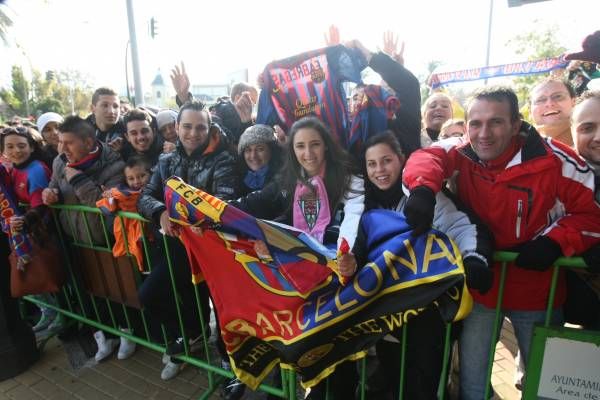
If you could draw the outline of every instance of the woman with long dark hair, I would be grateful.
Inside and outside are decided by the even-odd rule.
[[[442,369],[444,338],[444,323],[437,309],[431,305],[417,316],[413,317],[407,327],[408,333],[406,355],[404,396],[409,399],[424,400],[437,399],[437,391]],[[491,287],[493,276],[488,264],[492,254],[492,237],[488,230],[476,222],[475,217],[467,212],[458,204],[449,191],[445,190],[437,194],[433,225],[434,228],[445,233],[456,242],[462,254],[466,277],[467,285],[482,292],[488,291]],[[390,130],[372,137],[365,143],[364,152],[365,196],[366,210],[377,209],[384,209],[403,212],[407,199],[402,190],[402,171],[406,158],[398,141]],[[367,391],[369,398],[386,398],[390,391],[398,399],[400,360],[401,345],[397,337],[388,335],[377,343],[376,350],[379,367],[367,382]],[[355,250],[359,254],[367,254],[365,250],[360,248],[364,240],[359,240]],[[360,260],[365,263],[371,260]]]
[[[364,196],[363,179],[353,174],[354,168],[347,153],[333,140],[330,131],[321,121],[314,117],[306,117],[295,122],[289,131],[288,146],[284,167],[279,177],[259,191],[253,192],[233,204],[259,218],[276,219],[302,230],[326,245],[336,246],[338,250],[345,240],[352,250],[356,240],[360,218],[364,209]],[[337,366],[335,372],[329,376],[329,387],[335,399],[344,399],[353,398],[358,379],[354,362],[344,362]],[[340,275],[348,277],[354,275],[357,269],[356,259],[352,251],[342,255],[337,259]],[[312,388],[308,398],[313,399],[325,398],[326,385],[323,381]],[[343,209],[344,216],[340,223],[337,213]],[[334,228],[339,222],[339,232]]]
[[[357,169],[352,165],[349,155],[334,141],[328,128],[316,117],[306,117],[294,123],[289,132],[288,148],[282,173],[263,189],[238,200],[234,205],[259,218],[279,220],[304,231],[323,243],[339,247],[344,239],[351,249],[355,242],[361,215],[364,208],[364,194],[363,179],[352,173]],[[352,276],[356,271],[356,264],[352,251],[338,262],[342,275]],[[339,210],[343,210],[344,217],[340,222],[336,215]],[[334,238],[335,226],[339,222],[339,235]]]

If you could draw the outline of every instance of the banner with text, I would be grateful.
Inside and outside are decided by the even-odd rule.
[[[501,65],[476,68],[451,72],[442,72],[432,74],[428,80],[428,85],[433,89],[451,83],[469,81],[506,76],[519,75],[525,75],[545,73],[557,69],[564,68],[568,65],[568,61],[564,60],[562,56],[530,61]]]
[[[172,220],[184,226],[181,235],[193,265],[199,267],[208,285],[219,316],[220,329],[236,375],[247,385],[255,389],[273,367],[280,362],[300,373],[304,387],[313,386],[332,372],[343,360],[363,358],[366,350],[386,334],[396,332],[408,321],[430,306],[437,306],[444,320],[451,321],[464,318],[471,308],[471,299],[465,286],[461,255],[455,244],[444,234],[434,230],[418,238],[413,238],[402,214],[386,210],[369,211],[363,216],[362,227],[366,234],[369,260],[345,286],[340,285],[337,275],[332,273],[335,253],[305,234],[291,227],[257,219],[175,178],[166,181],[166,202]],[[257,240],[265,241],[270,255],[257,254],[252,244]],[[202,234],[194,233],[189,226],[203,226]]]

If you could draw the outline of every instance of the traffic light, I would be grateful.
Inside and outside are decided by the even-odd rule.
[[[158,32],[157,31],[157,21],[153,16],[150,21],[150,34],[153,39],[157,36]]]
[[[46,73],[46,79],[47,81],[51,81],[55,79],[55,72],[51,70],[48,70]]]

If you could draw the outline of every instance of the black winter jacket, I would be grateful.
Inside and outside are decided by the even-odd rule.
[[[388,123],[389,128],[393,131],[400,142],[407,157],[415,150],[420,149],[421,115],[420,107],[421,99],[419,81],[410,71],[387,55],[381,52],[373,55],[370,61],[369,66],[376,72],[380,74],[382,78],[394,92],[401,104],[400,108],[396,113],[396,118]]]
[[[97,126],[96,121],[94,114],[91,114],[86,117],[86,121],[92,124],[95,130],[97,140],[104,143],[108,143],[118,137],[122,138],[124,141],[124,135],[126,132],[126,127],[122,117],[120,117],[114,125],[107,132],[101,131],[99,127]]]
[[[234,158],[227,150],[225,138],[219,128],[213,125],[208,149],[199,148],[189,156],[178,141],[176,151],[161,155],[150,180],[143,190],[137,205],[139,213],[158,224],[160,220],[160,215],[166,208],[164,201],[164,182],[172,176],[178,176],[189,184],[223,200],[230,200],[236,198],[238,194],[238,179],[236,171],[236,163]]]

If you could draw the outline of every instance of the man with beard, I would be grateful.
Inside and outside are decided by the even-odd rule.
[[[121,155],[126,162],[131,156],[135,155],[142,156],[153,166],[158,162],[158,158],[163,150],[163,139],[153,130],[151,116],[145,111],[141,109],[133,109],[125,116],[124,121],[126,128],[125,136],[126,142],[121,151]]]

